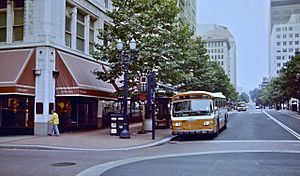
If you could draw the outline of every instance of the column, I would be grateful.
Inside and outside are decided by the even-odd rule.
[[[104,26],[104,21],[102,20],[102,16],[100,16],[100,18],[95,21],[94,26],[95,24],[94,28],[94,32],[95,30],[94,35],[94,39],[95,43],[100,44],[102,45],[103,43],[104,42],[97,37],[98,33],[98,30],[102,28],[103,30]]]
[[[6,35],[6,39],[7,43],[12,43],[13,39],[12,41],[13,31],[13,4],[11,0],[7,0],[7,24]]]
[[[84,33],[84,54],[85,54],[89,55],[89,36],[90,20],[90,15],[86,15],[84,20],[85,24]]]
[[[51,118],[51,114],[49,104],[51,103],[55,104],[55,79],[53,75],[53,71],[55,70],[55,49],[50,47],[36,47],[36,69],[41,70],[41,74],[36,76],[35,97],[34,116],[35,118],[34,135],[42,136],[46,136],[48,133],[48,120]],[[40,106],[40,108],[37,107]]]
[[[72,9],[72,13],[71,28],[71,48],[75,50],[77,49],[76,45],[77,29],[77,7],[75,7]]]

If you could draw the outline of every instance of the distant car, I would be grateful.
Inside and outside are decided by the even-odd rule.
[[[258,105],[254,108],[259,109],[260,109],[260,105],[259,107]]]

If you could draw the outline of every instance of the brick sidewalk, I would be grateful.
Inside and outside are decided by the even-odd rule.
[[[79,132],[70,132],[62,133],[60,137],[52,136],[41,137],[37,136],[1,137],[0,138],[0,146],[3,145],[7,146],[22,145],[38,146],[57,147],[69,148],[84,149],[117,149],[128,148],[147,145],[151,145],[152,143],[156,143],[162,140],[166,140],[171,139],[171,129],[156,129],[156,139],[152,140],[152,133],[142,134],[136,134],[140,130],[141,124],[139,123],[130,125],[130,129],[131,139],[120,139],[119,136],[114,136],[110,135],[110,128]]]

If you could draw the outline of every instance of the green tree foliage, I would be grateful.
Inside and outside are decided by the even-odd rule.
[[[129,49],[128,43],[133,37],[137,42],[137,50],[135,62],[129,65],[129,72],[128,79],[129,85],[134,91],[138,78],[142,75],[147,75],[152,71],[156,72],[157,78],[160,83],[173,85],[181,91],[196,90],[205,90],[213,92],[223,92],[224,95],[234,100],[238,97],[234,88],[230,83],[229,79],[222,68],[214,62],[210,62],[205,47],[205,42],[200,38],[194,39],[193,34],[188,25],[180,21],[176,18],[179,12],[177,5],[177,0],[111,0],[115,8],[112,12],[106,12],[111,19],[112,24],[105,30],[99,30],[98,38],[107,41],[108,45],[97,44],[96,49],[93,54],[94,58],[106,62],[112,68],[105,73],[97,71],[94,72],[98,78],[107,81],[114,80],[123,75],[123,65],[118,62],[116,46],[116,40],[120,39],[127,42],[124,49]]]
[[[137,42],[137,47],[138,51],[136,54],[135,63],[129,65],[129,87],[135,86],[135,83],[138,77],[142,75],[148,75],[151,71],[155,71],[159,79],[166,83],[173,82],[180,77],[180,73],[176,72],[173,68],[176,68],[178,60],[183,60],[190,56],[187,51],[189,48],[189,42],[192,38],[193,32],[189,30],[188,26],[179,22],[176,18],[179,12],[176,0],[113,0],[112,2],[115,8],[112,12],[107,12],[113,23],[109,26],[107,30],[100,30],[98,37],[103,40],[107,40],[110,44],[107,46],[98,44],[94,53],[94,57],[102,61],[108,62],[110,64],[111,70],[107,73],[96,72],[98,77],[103,80],[114,80],[122,75],[122,64],[119,63],[117,57],[116,44],[116,40],[119,39],[126,42],[124,44],[125,50],[129,49],[128,43],[133,37]]]
[[[262,90],[261,90],[258,95],[257,92],[253,92],[254,96],[256,99],[261,101],[262,102],[258,104],[270,105],[272,104],[274,105],[287,101],[291,98],[299,98],[300,74],[300,55],[298,54],[286,63],[286,67],[281,70],[281,72],[279,76],[272,79],[268,84],[266,88]]]
[[[238,100],[239,101],[243,101],[247,103],[249,102],[249,95],[247,93],[243,92],[239,95]]]
[[[261,100],[262,96],[261,98],[262,94],[262,90],[257,88],[255,89],[251,91],[250,90],[250,95],[253,102],[254,102],[258,105],[262,105],[263,103],[262,98]]]
[[[224,95],[232,100],[236,100],[237,96],[236,90],[230,82],[230,80],[223,69],[220,65],[213,61],[209,61],[209,57],[205,48],[205,42],[199,36],[196,40],[196,45],[192,45],[197,48],[194,49],[195,52],[196,50],[195,57],[191,57],[180,64],[180,66],[183,70],[184,73],[186,73],[180,84],[179,90],[182,91],[199,90],[203,90],[213,92],[222,92]]]

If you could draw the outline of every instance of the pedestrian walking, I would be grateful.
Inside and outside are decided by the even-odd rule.
[[[51,134],[47,134],[49,135],[53,135],[60,136],[59,130],[58,127],[59,121],[59,117],[57,113],[53,110],[52,111],[52,118],[47,122],[51,122],[53,127],[52,126],[52,130]]]

